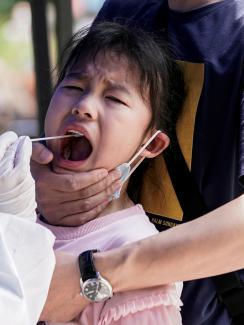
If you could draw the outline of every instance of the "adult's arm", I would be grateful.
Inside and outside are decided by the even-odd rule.
[[[86,172],[71,174],[73,173],[65,173],[59,174],[52,171],[50,165],[54,155],[43,145],[39,143],[34,143],[32,151],[31,171],[36,184],[36,199],[39,212],[48,220],[50,224],[56,225],[75,226],[79,226],[95,218],[108,204],[113,194],[121,185],[119,180],[120,176],[119,171],[115,170],[108,173],[105,169],[99,169]]]
[[[66,253],[56,252],[56,264],[44,309],[43,310],[40,317],[40,320],[45,320],[51,322],[60,322],[65,323],[74,319],[85,307],[88,303],[86,299],[82,298],[80,294],[80,274],[77,259],[78,258]]]
[[[238,198],[198,219],[163,232],[143,240],[109,251],[94,254],[95,266],[102,275],[111,282],[114,292],[123,291],[160,285],[177,281],[182,281],[212,276],[236,270],[244,267],[244,194]],[[46,318],[55,313],[56,322],[65,319],[71,319],[83,309],[83,305],[80,295],[78,260],[74,257],[60,254],[54,274],[54,280],[50,288],[49,297],[43,311]]]
[[[203,216],[195,220],[185,224],[177,226],[159,234],[138,242],[120,248],[115,250],[102,253],[95,255],[95,264],[103,276],[111,282],[115,291],[122,291],[168,283],[176,281],[183,281],[207,277],[229,272],[240,269],[244,267],[244,194],[238,198]]]

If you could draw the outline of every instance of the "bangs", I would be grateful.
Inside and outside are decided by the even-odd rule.
[[[148,99],[152,112],[152,118],[149,129],[153,126],[164,131],[170,136],[170,131],[175,124],[184,93],[182,82],[181,72],[174,61],[170,58],[168,48],[165,42],[154,35],[137,28],[116,23],[107,22],[103,22],[94,25],[90,28],[84,28],[75,34],[67,46],[62,57],[67,58],[61,66],[61,70],[56,87],[74,67],[74,66],[80,62],[92,63],[96,64],[98,55],[102,55],[109,59],[115,57],[119,59],[125,58],[128,63],[128,73],[137,74],[138,78],[138,89],[144,102]],[[175,93],[175,81],[179,83],[178,91]],[[174,114],[174,119],[173,123],[170,122],[172,113]]]
[[[125,58],[128,63],[129,72],[136,73],[138,77],[138,89],[144,101],[149,93],[150,107],[155,107],[155,100],[160,97],[155,94],[160,94],[164,87],[164,76],[161,72],[166,69],[164,60],[162,61],[164,57],[159,48],[150,35],[139,29],[134,29],[114,23],[101,23],[88,28],[84,28],[75,34],[65,50],[66,52],[71,50],[68,60],[64,64],[58,79],[57,85],[65,78],[66,74],[74,68],[74,66],[80,62],[84,63],[96,63],[97,55],[103,55],[107,58],[114,56],[119,59]]]

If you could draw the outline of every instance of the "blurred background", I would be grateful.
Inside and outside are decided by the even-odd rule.
[[[35,137],[42,133],[44,117],[50,98],[57,68],[58,58],[63,48],[72,34],[82,27],[90,25],[105,0],[31,0],[27,1],[17,0],[0,0],[0,134],[7,130],[13,130],[19,135],[27,135]]]

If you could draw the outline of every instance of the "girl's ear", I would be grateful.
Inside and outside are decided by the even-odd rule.
[[[156,137],[146,148],[143,152],[142,155],[146,158],[153,158],[155,157],[164,151],[168,146],[170,142],[170,140],[166,133],[162,132],[160,132]]]

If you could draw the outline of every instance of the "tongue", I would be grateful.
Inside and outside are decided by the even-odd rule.
[[[92,148],[89,142],[85,137],[80,137],[82,138],[77,138],[72,140],[71,147],[71,154],[69,159],[74,161],[78,161],[87,159],[91,153],[92,149]]]

